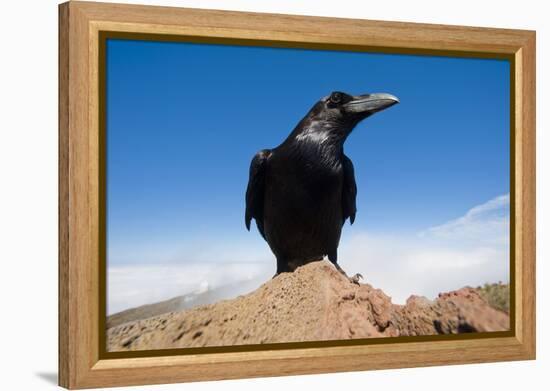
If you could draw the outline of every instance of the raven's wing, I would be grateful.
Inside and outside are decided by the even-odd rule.
[[[250,167],[249,180],[246,192],[246,205],[245,220],[246,228],[250,230],[251,219],[254,218],[256,222],[259,231],[265,240],[264,227],[264,202],[265,180],[267,165],[271,151],[266,149],[257,153],[252,160]]]
[[[344,180],[342,198],[343,217],[344,221],[348,218],[350,219],[350,223],[353,224],[355,219],[356,213],[356,202],[357,188],[354,173],[354,169],[352,161],[348,157],[344,155],[343,160]]]

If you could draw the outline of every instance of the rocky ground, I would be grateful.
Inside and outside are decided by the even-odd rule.
[[[353,285],[328,262],[321,261],[308,264],[291,273],[286,273],[268,281],[251,293],[236,298],[177,312],[170,312],[144,319],[127,322],[107,329],[108,351],[119,351],[214,346],[368,338],[498,331],[509,330],[509,317],[506,312],[490,306],[477,290],[468,287],[440,295],[434,300],[412,295],[404,305],[392,304],[390,298],[382,291],[367,284]]]

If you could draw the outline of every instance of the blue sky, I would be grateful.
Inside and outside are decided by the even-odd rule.
[[[347,140],[344,150],[354,163],[358,187],[356,223],[344,229],[343,239],[366,232],[384,236],[419,232],[457,219],[475,206],[509,193],[509,62],[498,60],[379,54],[120,40],[107,40],[107,149],[108,267],[118,266],[214,262],[253,261],[257,251],[259,260],[276,264],[256,230],[247,232],[244,225],[244,197],[251,158],[258,150],[278,146],[318,99],[336,90],[352,93],[387,92],[398,96],[401,103],[362,122]]]

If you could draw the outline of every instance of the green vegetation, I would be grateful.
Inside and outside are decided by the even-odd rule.
[[[510,297],[510,289],[509,284],[504,284],[500,282],[498,283],[490,284],[486,283],[483,287],[477,287],[476,289],[481,296],[487,301],[490,306],[499,310],[509,313]]]

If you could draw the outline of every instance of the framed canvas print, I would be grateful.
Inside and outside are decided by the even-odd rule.
[[[80,2],[68,2],[59,6],[59,141],[60,386],[82,388],[529,359],[535,359],[535,32],[527,31]]]

